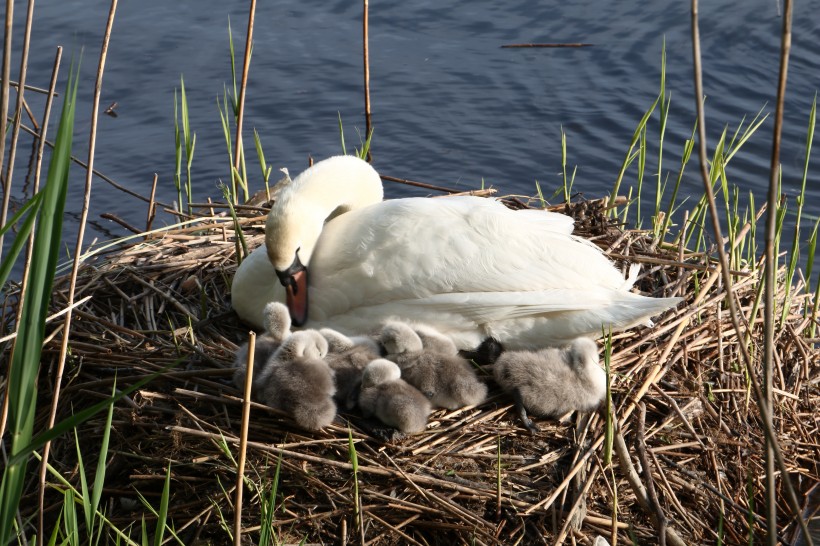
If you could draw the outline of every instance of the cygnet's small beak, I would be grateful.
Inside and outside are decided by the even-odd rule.
[[[286,302],[291,318],[292,324],[298,327],[304,325],[308,318],[308,270],[301,262],[297,254],[292,264],[284,271],[276,270],[276,273],[281,283],[286,289]]]

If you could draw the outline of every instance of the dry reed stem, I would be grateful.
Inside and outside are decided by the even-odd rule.
[[[363,64],[364,96],[365,126],[366,127],[365,136],[366,139],[370,137],[372,129],[370,94],[370,76],[369,53],[369,34],[368,30],[369,10],[369,4],[368,0],[363,0],[362,33],[363,31]],[[370,152],[368,149],[367,160],[372,161]]]
[[[242,417],[240,428],[240,437],[237,467],[236,496],[234,507],[235,514],[234,523],[234,544],[237,546],[241,545],[242,525],[242,501],[244,486],[246,457],[247,453],[247,439],[249,423],[251,402],[251,391],[254,375],[254,358],[256,335],[252,330],[249,334],[246,367],[246,374],[243,394]]]
[[[17,88],[17,97],[9,152],[8,162],[5,174],[5,179],[2,214],[0,218],[0,226],[5,226],[7,219],[7,214],[12,185],[12,181],[18,141],[24,107],[24,94],[30,44],[31,30],[33,19],[34,0],[28,0],[25,27],[21,52],[19,80]],[[0,235],[0,256],[2,256],[3,237]],[[1,132],[3,146],[5,146],[5,132]],[[5,107],[2,115],[6,115]],[[3,162],[0,157],[0,166]]]
[[[4,45],[2,63],[2,88],[0,88],[0,133],[3,137],[3,144],[0,148],[0,172],[2,172],[2,167],[5,163],[5,138],[7,127],[7,117],[9,101],[10,77],[10,71],[12,48],[13,9],[14,5],[14,0],[6,0],[6,7]],[[11,189],[7,181],[4,185],[3,207],[0,211],[0,225],[5,225],[7,218],[8,206]],[[4,236],[0,234],[0,258],[2,254]]]
[[[244,118],[244,106],[252,47],[252,43],[255,13],[256,4],[256,0],[250,0],[249,15],[246,33],[246,40],[239,94],[237,101],[236,128],[236,136],[234,160],[235,173],[241,173],[240,168],[243,157],[243,151],[242,134]],[[237,184],[234,184],[235,201],[236,197]],[[238,175],[234,174],[232,178]],[[180,203],[180,211],[182,207]]]
[[[722,267],[723,277],[728,295],[727,301],[731,320],[736,332],[741,332],[738,312],[733,293],[734,289],[729,271],[729,261],[725,250],[721,233],[720,221],[714,194],[707,170],[704,101],[702,79],[700,45],[698,22],[698,0],[691,0],[691,11],[693,54],[693,66],[698,124],[698,150],[700,170],[708,203],[715,239],[721,243],[716,245]],[[751,358],[744,343],[737,345],[742,356],[762,420],[765,439],[764,445],[767,453],[767,506],[774,507],[774,502],[771,495],[775,495],[773,462],[777,465],[783,476],[788,475],[781,449],[773,429],[771,393],[763,391],[756,376]],[[785,67],[788,63],[788,46],[790,42],[790,13],[787,22],[785,19],[781,55],[781,68],[778,92],[778,97],[782,98],[785,89]],[[786,501],[805,535],[809,535],[805,522],[800,516],[800,508],[790,480],[784,478],[783,483],[786,494]],[[771,244],[773,240],[767,236],[766,265],[767,277],[774,275],[774,263]],[[768,387],[771,374],[771,358],[764,357],[764,386]],[[766,332],[764,350],[767,354],[773,347],[771,332]],[[776,213],[776,198],[773,206],[770,187],[770,196],[767,213],[771,219]],[[769,520],[771,533],[768,538],[770,544],[777,540],[773,537],[776,533],[772,526],[775,522]],[[766,311],[773,318],[773,295],[771,295]],[[773,164],[771,178],[776,184],[776,165]],[[773,234],[769,227],[774,225],[772,219],[767,224],[767,234]],[[772,294],[772,285],[767,280],[767,294]],[[769,517],[775,517],[774,508],[770,508]],[[775,141],[775,147],[779,146],[779,136]]]

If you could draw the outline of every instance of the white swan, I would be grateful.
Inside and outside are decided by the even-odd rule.
[[[241,319],[261,328],[265,303],[287,300],[295,326],[330,327],[347,334],[374,333],[385,320],[396,319],[427,324],[450,337],[459,348],[473,348],[490,335],[510,349],[527,349],[566,344],[580,336],[599,337],[604,327],[616,331],[647,322],[648,318],[676,304],[681,298],[650,298],[629,292],[635,276],[625,279],[596,245],[572,235],[573,221],[569,216],[534,210],[513,211],[494,200],[476,197],[409,198],[382,201],[382,182],[372,166],[352,156],[338,156],[319,162],[282,187],[267,219],[265,245],[255,250],[239,266],[232,285],[232,304]]]

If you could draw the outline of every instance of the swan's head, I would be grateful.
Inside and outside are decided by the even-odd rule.
[[[314,247],[323,227],[324,219],[315,218],[315,212],[300,206],[290,195],[281,195],[267,217],[265,242],[268,258],[275,271],[279,281],[286,289],[286,303],[294,325],[301,326],[307,321],[307,294],[308,276],[307,267]]]
[[[307,303],[308,269],[313,251],[326,223],[340,214],[381,201],[383,194],[380,176],[367,162],[352,156],[336,156],[324,160],[305,170],[290,183],[282,188],[267,218],[265,241],[268,258],[287,293],[288,306],[295,326],[302,326],[307,320]]]

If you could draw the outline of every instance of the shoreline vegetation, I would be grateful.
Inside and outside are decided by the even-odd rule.
[[[230,28],[233,87],[222,96],[220,113],[233,180],[223,187],[224,202],[195,203],[190,176],[196,141],[188,122],[184,83],[176,98],[177,201],[174,226],[154,227],[156,178],[146,209],[146,229],[128,227],[135,235],[87,248],[80,230],[72,264],[58,265],[61,208],[67,186],[76,81],[72,67],[44,189],[2,226],[15,243],[1,265],[3,282],[27,243],[25,283],[4,283],[0,363],[3,480],[0,492],[0,543],[97,544],[339,543],[344,544],[592,544],[599,535],[610,543],[731,544],[762,542],[765,536],[785,543],[810,544],[797,525],[796,511],[808,520],[820,504],[820,451],[817,408],[820,404],[820,280],[812,280],[818,225],[800,227],[817,101],[809,116],[802,192],[795,203],[775,199],[762,206],[742,205],[741,191],[731,183],[727,166],[766,117],[761,115],[722,135],[706,159],[703,115],[684,146],[680,165],[663,165],[664,137],[670,100],[665,91],[665,53],[658,97],[639,122],[610,195],[590,201],[578,195],[561,135],[563,186],[552,195],[500,197],[509,208],[550,209],[576,219],[576,233],[598,245],[624,272],[632,262],[642,266],[636,289],[648,296],[683,296],[680,306],[656,318],[654,325],[602,337],[609,382],[607,402],[599,411],[564,422],[538,420],[542,432],[531,436],[517,421],[511,400],[492,383],[490,370],[479,371],[490,384],[490,398],[477,407],[433,412],[427,431],[394,444],[379,444],[354,417],[308,435],[275,410],[251,402],[232,383],[234,352],[249,334],[230,309],[230,283],[240,259],[263,241],[265,212],[276,192],[258,134],[253,140],[262,178],[250,177],[241,136],[244,90],[249,66],[254,4],[252,0],[239,85]],[[707,193],[698,199],[680,196],[678,190],[697,143]],[[356,154],[367,158],[371,143],[366,0],[363,17],[366,136]],[[99,62],[97,92],[101,85],[107,41],[117,7],[113,0]],[[765,437],[770,428],[787,473],[777,471]],[[10,166],[23,114],[21,93],[13,119]],[[719,206],[727,236],[709,232],[709,218]],[[798,216],[794,233],[784,233],[783,218],[794,207]],[[770,301],[764,291],[767,262],[775,265]],[[8,111],[8,44],[5,57],[3,109]],[[645,170],[649,153],[657,153],[658,173]],[[763,217],[769,213],[773,230],[763,243]],[[802,251],[809,254],[805,273],[798,267]],[[480,187],[472,193],[492,197],[495,189]],[[59,51],[48,97],[54,97]],[[784,36],[788,35],[789,1],[785,3]],[[12,169],[4,170],[8,202]],[[93,170],[93,128],[87,164]],[[453,192],[421,183],[433,194]],[[91,195],[91,174],[87,176],[85,202]],[[49,108],[38,126],[48,127]]]

